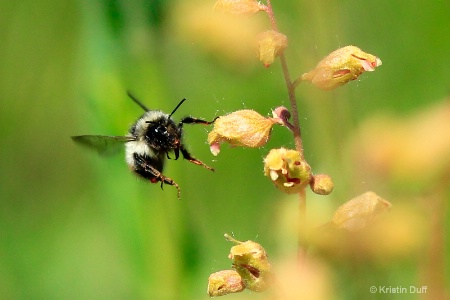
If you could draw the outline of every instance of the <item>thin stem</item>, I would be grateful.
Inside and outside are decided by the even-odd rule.
[[[267,13],[269,17],[271,24],[273,30],[278,31],[278,30],[274,15],[270,1],[271,0],[267,0]]]
[[[304,158],[304,150],[301,135],[301,131],[295,89],[299,82],[292,82],[284,53],[281,53],[279,56],[286,85],[291,108],[291,112],[293,119],[293,126],[292,131],[296,149],[300,154],[302,161]],[[306,226],[306,193],[304,188],[299,193],[299,203],[298,210],[299,208],[298,231],[298,262],[302,263],[306,255],[306,247],[302,240],[302,233]],[[267,0],[267,13],[271,22],[272,30],[278,31],[276,20],[273,11],[270,0]]]
[[[291,111],[293,118],[293,125],[294,127],[292,131],[293,133],[296,149],[300,154],[302,159],[304,159],[304,154],[302,141],[301,136],[301,131],[300,127],[298,110],[295,92],[295,88],[298,83],[294,84],[291,79],[289,71],[284,53],[281,53],[279,56],[282,68],[283,74],[288,92],[289,102],[290,100]],[[269,17],[271,24],[273,30],[278,31],[278,27],[276,21],[270,1],[271,0],[267,0],[267,13]]]
[[[286,59],[283,53],[279,55],[279,57],[281,62],[283,73],[288,91],[288,95],[290,102],[294,128],[293,129],[293,133],[296,150],[300,152],[302,160],[304,159],[303,146],[301,135],[301,131],[300,127],[298,110],[295,92],[295,88],[291,81],[287,64]]]

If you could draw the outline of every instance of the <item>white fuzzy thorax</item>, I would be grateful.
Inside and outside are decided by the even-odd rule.
[[[133,154],[136,153],[140,155],[145,155],[151,157],[155,157],[154,151],[149,147],[145,141],[144,137],[146,132],[149,125],[147,122],[153,122],[159,119],[166,118],[169,116],[161,111],[149,111],[137,121],[135,127],[135,136],[132,136],[137,140],[128,142],[125,145],[125,150],[126,162],[130,167],[134,167],[134,159]],[[127,135],[131,137],[130,133]]]

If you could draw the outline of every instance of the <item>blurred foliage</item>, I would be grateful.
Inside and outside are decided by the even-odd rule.
[[[181,185],[182,200],[177,200],[175,188],[167,186],[163,189],[132,177],[121,157],[100,158],[73,145],[69,136],[81,134],[123,135],[142,111],[125,96],[128,88],[149,107],[171,111],[182,97],[189,100],[176,112],[175,120],[189,114],[207,119],[240,109],[251,108],[266,116],[276,106],[288,104],[281,68],[276,62],[267,70],[256,61],[242,63],[207,51],[188,29],[196,8],[203,5],[196,2],[184,3],[182,11],[177,1],[147,0],[126,1],[116,0],[17,1],[0,0],[0,128],[2,135],[0,170],[0,299],[207,299],[206,286],[209,274],[231,266],[225,258],[229,248],[222,236],[226,231],[243,240],[252,239],[263,245],[274,261],[296,251],[296,234],[291,231],[296,215],[296,197],[284,197],[263,175],[262,160],[272,147],[293,147],[292,138],[285,128],[274,128],[273,137],[262,149],[224,148],[216,159],[212,156],[206,143],[207,129],[200,126],[186,126],[186,143],[194,155],[217,170],[213,173],[181,160],[167,162],[165,173]],[[384,64],[374,72],[331,92],[320,91],[307,84],[298,87],[299,106],[306,157],[314,172],[330,174],[336,188],[330,196],[317,196],[308,191],[308,218],[318,225],[329,221],[335,209],[344,202],[367,190],[374,190],[392,203],[394,209],[399,204],[417,208],[442,236],[448,235],[448,179],[420,189],[404,189],[402,183],[377,175],[361,178],[349,156],[355,150],[345,143],[366,119],[384,111],[399,116],[413,114],[445,99],[450,91],[450,68],[446,65],[450,52],[450,4],[446,1],[377,1],[292,1],[272,1],[280,29],[290,39],[286,53],[292,76],[297,76],[314,67],[320,59],[341,46],[354,44],[380,57]],[[343,299],[410,299],[421,295],[369,294],[369,286],[419,286],[426,274],[449,272],[449,242],[427,242],[415,253],[384,262],[348,262],[318,263],[327,271],[316,276],[335,279],[334,293],[327,282],[324,294]],[[447,262],[435,270],[436,263],[426,261],[435,254],[445,255]],[[450,286],[448,276],[440,284]],[[248,298],[260,298],[258,294],[251,293]],[[205,4],[213,8],[214,0]],[[447,132],[450,128],[435,128]]]

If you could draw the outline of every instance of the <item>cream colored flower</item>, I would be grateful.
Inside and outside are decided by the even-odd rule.
[[[235,146],[249,147],[252,148],[260,147],[266,144],[270,136],[271,130],[273,125],[279,122],[276,118],[267,118],[252,110],[240,110],[220,117],[215,120],[213,129],[208,136],[208,142],[210,145],[211,152],[216,156],[220,151],[220,143],[225,142]]]
[[[365,71],[374,71],[376,67],[380,66],[382,63],[378,57],[364,52],[356,46],[347,46],[330,53],[329,55],[319,62],[316,68],[302,75],[300,79],[310,81],[319,88],[325,90],[330,90],[356,79]]]

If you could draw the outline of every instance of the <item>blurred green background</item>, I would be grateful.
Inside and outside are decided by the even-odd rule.
[[[230,268],[229,245],[222,236],[227,231],[238,239],[258,241],[275,258],[296,250],[296,238],[283,236],[281,207],[296,207],[296,197],[284,197],[262,174],[262,160],[272,147],[294,147],[291,137],[285,128],[275,128],[269,144],[260,149],[223,148],[218,157],[213,157],[206,142],[208,128],[201,126],[185,126],[185,141],[192,154],[217,170],[213,173],[182,160],[167,162],[165,173],[181,185],[182,200],[177,200],[175,188],[166,185],[164,190],[131,176],[121,155],[103,158],[73,144],[69,136],[84,134],[123,135],[143,111],[125,96],[128,88],[149,107],[170,112],[183,97],[188,99],[173,117],[177,120],[188,114],[206,119],[244,108],[251,108],[266,116],[278,105],[289,105],[279,62],[266,69],[259,63],[238,64],[206,51],[190,36],[180,37],[178,24],[183,24],[183,14],[173,14],[178,1],[148,0],[122,1],[118,0],[14,1],[0,0],[0,129],[2,142],[0,164],[0,299],[207,299],[206,288],[209,273]],[[297,90],[306,156],[314,172],[331,174],[336,186],[332,196],[318,197],[308,191],[308,210],[325,212],[324,223],[341,203],[367,190],[374,190],[395,204],[396,187],[392,184],[366,181],[362,184],[352,180],[343,142],[361,122],[377,112],[388,111],[406,115],[447,97],[450,90],[450,36],[450,5],[448,1],[272,1],[280,30],[290,38],[286,54],[292,77],[296,77],[314,67],[321,58],[339,47],[352,44],[381,58],[383,65],[374,72],[331,92],[323,92],[306,83]],[[366,278],[360,290],[350,284],[340,287],[336,296],[345,299],[383,299],[410,299],[420,295],[370,295],[367,286],[381,284],[406,286],[417,284],[419,265],[415,259],[405,259],[386,267],[363,269],[361,278]],[[185,4],[186,19],[198,3]],[[245,292],[252,298],[261,295]],[[344,270],[340,276],[351,278]]]

